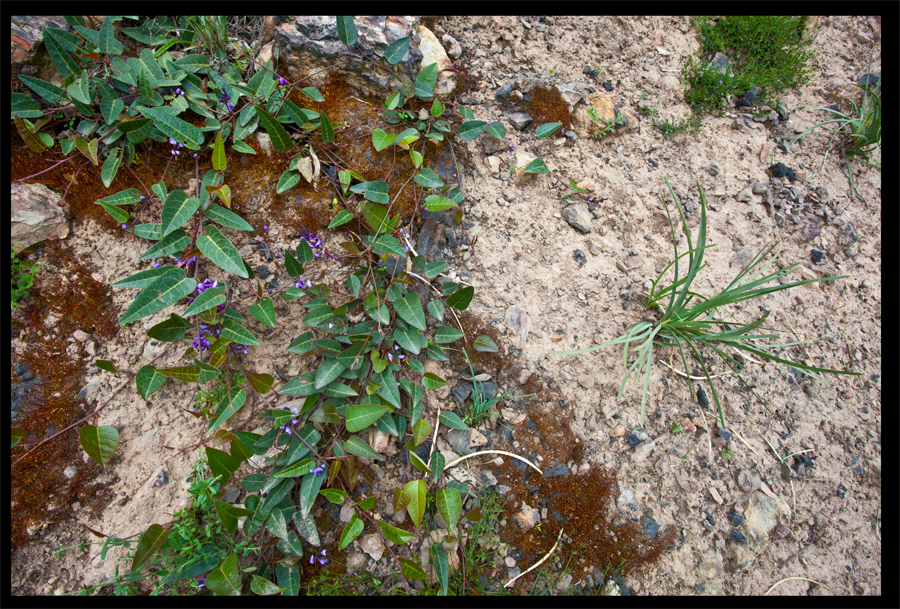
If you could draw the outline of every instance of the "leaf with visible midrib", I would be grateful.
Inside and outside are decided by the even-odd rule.
[[[200,204],[200,200],[195,197],[188,197],[184,191],[180,190],[173,190],[167,197],[161,211],[161,235],[164,237],[177,229],[182,227],[199,208]]]
[[[152,314],[164,309],[191,293],[196,287],[196,280],[187,277],[184,269],[172,268],[163,275],[141,291],[120,319],[119,324],[124,324]]]
[[[192,149],[197,150],[204,141],[204,135],[198,128],[175,116],[166,113],[159,109],[140,106],[137,109],[146,116],[153,119],[154,125],[164,134]]]
[[[246,280],[249,276],[238,251],[232,243],[214,226],[208,225],[205,229],[205,234],[198,237],[196,243],[201,252],[219,267]]]
[[[98,427],[86,425],[80,429],[79,434],[80,442],[87,455],[103,467],[110,461],[117,446],[119,435],[115,427],[107,426]]]
[[[395,302],[394,307],[398,315],[405,321],[417,329],[424,331],[426,330],[424,311],[418,295],[413,292],[409,292],[405,297]]]
[[[171,531],[157,524],[152,524],[141,536],[137,546],[131,567],[132,572],[139,570],[152,556],[156,552],[166,543]]]
[[[271,139],[273,145],[278,153],[283,153],[292,146],[290,137],[280,122],[273,117],[268,111],[256,105],[254,108],[260,120]]]
[[[352,16],[337,16],[337,29],[339,38],[346,46],[351,46],[357,42],[357,31]]]

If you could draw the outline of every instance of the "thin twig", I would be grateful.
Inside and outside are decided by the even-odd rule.
[[[543,471],[527,459],[518,455],[508,452],[500,450],[488,450],[484,451],[480,451],[463,456],[446,465],[444,469],[446,470],[458,464],[464,460],[469,458],[486,454],[501,454],[521,460],[543,475]]]
[[[791,580],[803,580],[811,582],[824,587],[829,590],[831,589],[824,584],[820,582],[808,578],[796,576],[794,577],[789,577],[781,580],[775,583],[763,596],[766,596],[776,587],[782,583]]]
[[[508,588],[518,579],[522,577],[539,566],[543,563],[552,555],[556,548],[561,538],[564,529],[561,529],[559,533],[556,541],[553,546],[550,550],[542,559],[527,570],[512,579],[504,585],[504,588]]]

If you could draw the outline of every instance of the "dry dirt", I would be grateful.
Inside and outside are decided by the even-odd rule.
[[[628,581],[632,594],[675,595],[711,594],[760,595],[781,579],[777,594],[881,595],[881,173],[857,170],[856,185],[863,199],[853,195],[832,151],[821,168],[828,138],[814,137],[792,145],[788,155],[773,147],[771,123],[754,123],[756,129],[733,130],[734,117],[707,118],[699,134],[663,139],[644,115],[634,131],[594,140],[582,132],[561,146],[545,140],[535,149],[564,187],[556,191],[547,175],[516,186],[486,169],[481,142],[466,143],[475,166],[465,168],[466,211],[477,262],[466,254],[450,266],[477,290],[471,311],[490,321],[504,339],[503,350],[518,347],[517,364],[548,381],[552,402],[526,405],[526,413],[549,408],[585,449],[579,468],[612,467],[621,490],[629,490],[658,523],[676,532],[676,545],[654,566]],[[857,377],[835,377],[830,385],[794,377],[784,366],[749,363],[745,372],[768,407],[761,405],[729,375],[717,379],[733,439],[721,440],[711,416],[700,411],[692,390],[658,358],[651,372],[644,428],[656,447],[642,460],[622,438],[611,442],[617,426],[640,428],[640,389],[633,379],[616,399],[624,371],[620,347],[574,356],[552,354],[609,341],[643,316],[638,298],[623,308],[630,284],[635,292],[671,260],[672,246],[660,196],[667,176],[679,197],[699,205],[698,182],[707,194],[710,251],[695,289],[707,296],[729,283],[739,269],[734,262],[747,247],[754,254],[771,241],[781,241],[780,265],[801,262],[806,270],[796,278],[848,275],[847,279],[793,289],[722,313],[745,323],[757,318],[760,305],[771,311],[768,323],[782,334],[821,339],[785,352],[803,362],[862,373]],[[681,61],[700,47],[683,17],[548,17],[540,33],[537,18],[506,17],[452,17],[437,22],[436,34],[452,34],[467,51],[481,53],[473,73],[482,88],[469,94],[488,104],[473,107],[476,119],[504,121],[510,144],[533,146],[507,120],[514,107],[494,102],[496,88],[524,74],[601,88],[581,71],[588,64],[614,85],[613,97],[635,113],[640,100],[659,101],[656,118],[687,116],[679,75]],[[68,592],[110,577],[124,556],[113,551],[106,562],[71,551],[56,560],[51,551],[91,539],[82,525],[122,537],[138,534],[154,523],[165,523],[188,499],[185,482],[196,454],[170,450],[193,443],[204,425],[185,413],[195,394],[171,381],[147,403],[127,386],[100,415],[98,425],[122,426],[111,488],[114,499],[98,517],[76,508],[62,524],[34,528],[30,544],[12,553],[12,594]],[[838,17],[819,20],[814,48],[818,55],[812,83],[783,94],[791,131],[812,125],[819,115],[795,107],[856,97],[851,83],[865,73],[869,54],[875,45],[873,73],[881,73],[880,18]],[[758,470],[789,513],[782,538],[773,538],[747,570],[732,571],[729,509],[747,503],[735,479],[742,469]],[[779,227],[759,195],[740,203],[734,197],[755,180],[770,184],[769,164],[780,161],[807,175],[793,186],[803,193],[822,186],[827,217],[853,223],[859,242],[840,245],[841,226],[824,223],[814,239],[804,239],[804,224]],[[89,223],[78,225],[66,243],[78,253],[95,252],[92,269],[110,284],[134,266],[136,246]],[[137,371],[151,353],[143,330],[162,318],[158,314],[98,346],[98,356]],[[582,234],[561,218],[568,179],[593,181],[598,202],[592,234]],[[276,362],[289,377],[303,371],[275,342],[252,355],[261,371]],[[502,323],[512,304],[526,310],[531,328],[524,342]],[[778,465],[782,457],[801,451],[816,459],[800,478]],[[92,406],[106,401],[119,383],[109,374],[92,369],[87,379],[100,381]],[[119,316],[130,302],[131,291],[115,290],[111,316]],[[284,317],[284,336],[298,335],[300,311]],[[497,379],[503,392],[524,393],[514,376]],[[641,257],[630,278],[616,265],[634,255]],[[286,246],[287,230],[270,226],[271,239]],[[160,469],[168,471],[169,485],[151,487]],[[826,253],[822,264],[810,262],[813,247]],[[519,425],[514,436],[526,445],[527,428]],[[514,157],[501,151],[501,174]],[[811,206],[804,213],[822,217],[822,207]],[[773,156],[760,159],[767,142]],[[457,373],[444,369],[452,385]],[[338,240],[325,234],[333,251]],[[250,265],[262,264],[254,251]],[[586,257],[580,266],[575,249]]]

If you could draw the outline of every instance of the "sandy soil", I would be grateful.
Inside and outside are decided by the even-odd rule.
[[[527,402],[526,415],[551,408],[585,450],[578,468],[611,467],[616,473],[620,490],[632,490],[638,505],[651,509],[654,520],[676,532],[676,542],[655,567],[627,580],[632,594],[675,595],[711,594],[760,595],[781,579],[777,594],[881,595],[881,179],[879,171],[862,172],[854,179],[864,202],[853,194],[833,152],[821,166],[828,138],[813,138],[791,145],[789,155],[775,148],[771,122],[735,130],[733,115],[705,120],[701,133],[664,140],[646,116],[631,131],[595,140],[576,127],[577,140],[543,141],[535,149],[564,187],[556,190],[546,175],[517,186],[490,171],[480,142],[467,143],[472,164],[465,169],[466,208],[476,258],[465,253],[450,266],[477,291],[470,311],[491,322],[504,339],[503,349],[518,348],[517,364],[548,385],[553,402]],[[637,295],[626,309],[625,298],[672,259],[669,229],[660,198],[666,176],[680,198],[699,205],[698,182],[707,194],[710,250],[695,289],[707,295],[728,284],[746,259],[772,241],[781,241],[780,266],[802,261],[805,270],[797,278],[848,275],[847,279],[799,288],[726,312],[741,322],[757,319],[760,304],[772,312],[768,322],[782,334],[821,339],[786,354],[825,367],[858,371],[862,376],[834,378],[830,385],[794,377],[785,366],[748,363],[747,374],[768,407],[763,407],[729,375],[717,380],[733,439],[720,439],[711,416],[703,414],[682,378],[661,364],[652,367],[645,425],[639,424],[640,390],[633,380],[616,399],[624,372],[618,347],[577,356],[556,355],[551,351],[584,348],[610,339],[643,316]],[[656,117],[681,119],[688,113],[679,79],[680,61],[700,47],[683,17],[561,18],[463,17],[438,21],[437,36],[448,33],[479,57],[474,73],[482,89],[468,93],[486,104],[472,106],[476,119],[504,121],[511,145],[535,146],[510,124],[508,115],[519,108],[494,102],[496,88],[522,75],[576,82],[581,92],[602,90],[599,81],[612,82],[616,101],[637,114],[639,101],[659,102]],[[108,579],[124,556],[113,551],[105,562],[70,551],[57,560],[53,549],[89,540],[83,525],[122,537],[137,534],[187,505],[186,480],[196,454],[170,450],[191,444],[204,425],[181,410],[192,402],[194,392],[171,382],[147,404],[127,386],[101,414],[99,424],[123,426],[111,487],[114,499],[98,517],[77,509],[61,524],[36,528],[30,544],[12,553],[12,594],[52,594]],[[814,45],[818,56],[812,84],[784,93],[788,134],[817,122],[817,115],[796,106],[856,99],[851,83],[864,73],[874,43],[873,74],[881,71],[880,18],[840,17],[820,20]],[[736,476],[742,469],[758,470],[789,516],[749,568],[735,572],[728,514],[748,504]],[[776,224],[772,209],[755,193],[748,203],[734,198],[755,181],[770,185],[769,165],[781,161],[806,175],[793,185],[803,201],[811,191],[820,202],[796,211],[800,223]],[[76,227],[67,244],[77,252],[103,251],[91,261],[104,282],[115,282],[132,262],[134,246],[87,223]],[[155,316],[99,346],[99,355],[135,370],[158,354],[143,334],[159,318]],[[567,179],[593,181],[597,203],[591,234],[582,234],[562,218]],[[289,377],[302,371],[299,361],[284,361],[281,343],[258,349],[254,361],[267,371],[276,360]],[[638,459],[616,427],[646,431],[656,447]],[[526,310],[531,325],[525,341],[502,323],[512,304]],[[106,401],[119,382],[94,368],[87,379],[100,381],[92,405]],[[800,475],[778,463],[782,457],[802,450],[816,461]],[[515,375],[498,376],[501,391],[524,393]],[[114,317],[130,303],[131,291],[114,290]],[[295,335],[301,314],[284,318],[286,336]],[[166,469],[170,484],[153,488],[159,470]],[[809,218],[826,220],[811,239]],[[502,175],[515,157],[500,151]],[[274,241],[288,237],[281,226],[269,228]],[[822,263],[811,262],[812,248],[826,253]],[[581,69],[588,65],[600,72],[593,81]],[[526,443],[520,424],[515,437]]]

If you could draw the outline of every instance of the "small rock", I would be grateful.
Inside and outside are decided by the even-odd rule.
[[[454,452],[461,454],[472,452],[469,447],[469,435],[465,430],[452,429],[444,433],[445,438]]]
[[[79,329],[74,331],[72,336],[79,342],[84,342],[90,338],[90,335],[86,333]]]
[[[524,531],[530,531],[540,520],[540,513],[537,509],[531,508],[528,504],[523,501],[522,504],[522,510],[514,516],[516,522]]]
[[[710,494],[714,501],[720,505],[722,505],[724,502],[721,496],[715,487],[709,487]]]
[[[739,194],[735,197],[737,201],[742,202],[749,203],[752,199],[752,189],[748,186],[738,193]]]
[[[496,478],[492,472],[487,470],[482,471],[484,478],[484,484],[486,487],[495,486],[498,482]]]
[[[509,556],[506,556],[504,560],[505,563],[508,568],[512,568],[516,566],[516,561],[513,557]]]
[[[564,476],[570,473],[568,469],[565,465],[559,464],[543,472],[543,477],[547,478]]]
[[[737,480],[738,485],[744,493],[750,493],[760,489],[762,484],[762,479],[760,473],[754,470],[744,469],[738,473]]]
[[[366,556],[362,553],[354,553],[347,559],[347,563],[346,567],[349,569],[358,569],[362,567],[366,562]]]
[[[587,374],[577,376],[577,381],[582,387],[586,389],[590,389],[594,387],[595,383],[595,379],[591,375]]]
[[[588,233],[593,232],[592,216],[589,211],[586,203],[577,203],[567,207],[562,213],[562,217],[573,227],[584,233]]]
[[[63,471],[64,475],[69,479],[73,479],[76,474],[77,470],[78,469],[74,466],[67,466]]]
[[[527,125],[533,121],[531,117],[521,112],[515,112],[509,115],[510,124],[519,131],[522,131]]]
[[[712,163],[709,168],[709,172],[712,176],[716,176],[720,174],[720,169],[718,165],[716,163]]]
[[[497,174],[500,170],[500,161],[499,157],[495,156],[489,156],[484,159],[485,166],[489,169],[492,174]]]
[[[154,481],[152,485],[153,488],[157,488],[166,485],[169,481],[167,474],[165,470],[161,470]]]
[[[643,522],[643,532],[647,535],[652,539],[656,537],[661,526],[651,518],[645,518]]]
[[[380,560],[384,553],[385,547],[379,534],[373,533],[363,537],[360,541],[360,546],[363,551],[376,561]]]
[[[477,450],[481,447],[487,445],[488,439],[480,432],[474,428],[469,429],[468,445],[471,450]]]
[[[610,433],[611,438],[612,437],[620,437],[624,435],[626,430],[625,430],[624,426],[620,425],[617,425]]]
[[[351,519],[355,512],[350,502],[348,501],[342,505],[339,516],[341,522],[348,523]],[[405,509],[404,509],[394,515],[396,519],[397,514],[402,512],[403,514],[402,518],[405,518]]]
[[[614,88],[613,85],[609,82],[604,81],[601,84],[606,91],[611,92],[615,89]]]
[[[758,181],[754,181],[751,186],[752,193],[757,195],[761,195],[765,194],[766,190],[767,190],[766,185]]]
[[[650,440],[649,442],[645,442],[636,448],[632,456],[633,462],[637,463],[641,462],[647,458],[655,447],[655,440]]]
[[[626,257],[625,265],[628,270],[632,270],[640,267],[643,265],[644,261],[643,257],[639,254],[633,254]]]
[[[560,579],[557,583],[556,587],[559,591],[564,592],[568,589],[572,581],[573,577],[570,573],[565,573]]]
[[[633,491],[629,490],[624,490],[619,495],[616,502],[617,507],[622,513],[626,512],[627,508],[631,508],[633,510],[637,510],[637,502]]]

